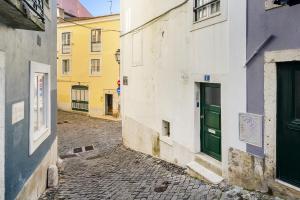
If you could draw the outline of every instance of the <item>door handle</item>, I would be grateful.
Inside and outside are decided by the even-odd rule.
[[[201,114],[200,119],[204,119],[204,115],[202,115]]]
[[[216,131],[212,129],[210,129],[209,127],[208,132],[215,135],[216,133]]]

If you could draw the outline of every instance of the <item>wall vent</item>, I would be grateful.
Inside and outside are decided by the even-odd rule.
[[[170,137],[170,122],[163,120],[162,123],[162,135],[165,136]]]

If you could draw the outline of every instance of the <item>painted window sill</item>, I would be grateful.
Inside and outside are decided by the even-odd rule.
[[[199,29],[205,28],[216,24],[221,23],[227,20],[227,15],[221,13],[217,13],[219,14],[216,14],[207,18],[194,22],[193,22],[191,30],[191,32],[195,31]]]
[[[63,53],[61,50],[59,53],[59,55],[64,56],[71,56],[72,54],[72,52],[67,53]]]
[[[197,21],[194,21],[194,24],[200,23],[211,19],[217,17],[221,15],[221,13],[219,12],[217,13],[212,15],[201,19]]]
[[[30,143],[29,147],[30,151],[29,154],[32,155],[39,146],[49,137],[51,133],[51,129],[48,128],[42,132],[42,134],[35,138],[32,139],[34,140]]]
[[[100,52],[90,52],[91,55],[101,55],[102,51],[98,51]]]
[[[49,132],[49,129],[47,128],[43,128],[42,130],[35,132],[34,133],[34,139],[33,137],[34,142],[38,141],[41,137]]]

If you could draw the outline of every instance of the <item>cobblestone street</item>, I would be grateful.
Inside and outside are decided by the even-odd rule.
[[[80,200],[91,199],[165,199],[235,199],[274,199],[269,196],[253,192],[248,192],[236,187],[231,187],[223,184],[216,186],[206,184],[187,175],[183,169],[154,158],[128,149],[122,146],[121,129],[121,123],[91,118],[81,115],[62,112],[58,112],[58,132],[59,154],[64,161],[64,166],[60,173],[60,177],[59,186],[48,190],[40,199],[76,199]],[[76,154],[72,153],[75,148],[94,145],[94,150]]]

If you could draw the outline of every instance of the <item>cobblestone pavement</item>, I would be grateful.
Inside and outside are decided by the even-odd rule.
[[[251,200],[258,199],[274,199],[269,196],[253,192],[248,192],[237,187],[228,186],[224,183],[217,185],[208,185],[187,175],[183,168],[178,167],[155,158],[128,149],[122,146],[121,129],[121,123],[90,118],[82,115],[68,113],[59,111],[58,116],[58,134],[59,154],[64,160],[63,168],[60,172],[60,182],[58,187],[50,189],[43,194],[40,200],[57,199],[76,199],[80,200],[91,199],[118,199],[122,200],[139,199],[163,199],[167,200],[184,199],[234,199],[238,200],[247,199]],[[95,150],[87,152],[80,153],[75,156],[72,152],[72,148],[94,145]]]

